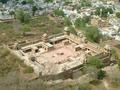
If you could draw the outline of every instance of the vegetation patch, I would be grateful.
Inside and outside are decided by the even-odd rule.
[[[19,71],[19,65],[25,67],[26,71],[25,69],[26,73],[29,72],[29,73],[33,72],[33,69],[32,68],[25,65],[23,61],[18,58],[14,55],[9,52],[11,51],[8,51],[8,50],[4,48],[0,48],[0,76],[4,76],[11,72],[18,71]]]
[[[26,73],[24,74],[29,73],[33,73],[34,71],[32,67],[28,66],[25,68],[24,67],[23,73]]]
[[[98,68],[98,69],[103,67],[104,65],[102,61],[103,60],[98,59],[100,58],[94,57],[90,57],[88,60],[87,64],[90,66]]]

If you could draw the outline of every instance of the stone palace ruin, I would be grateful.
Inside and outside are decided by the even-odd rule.
[[[45,33],[42,37],[42,40],[37,42],[27,43],[27,42],[23,44],[16,43],[7,46],[11,52],[18,56],[20,59],[24,60],[24,63],[32,67],[33,67],[34,71],[37,75],[43,76],[58,75],[68,71],[71,70],[71,71],[76,69],[86,63],[88,57],[92,56],[96,56],[100,58],[101,59],[105,59],[109,58],[109,49],[106,45],[106,48],[102,48],[98,45],[90,42],[88,41],[87,40],[82,33],[78,32],[77,35],[75,35],[69,32],[68,28],[66,27],[64,31],[64,33],[55,35],[53,36],[49,36],[46,34]]]

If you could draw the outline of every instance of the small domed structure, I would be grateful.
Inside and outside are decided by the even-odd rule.
[[[44,32],[43,37],[47,37],[47,33],[45,33]]]
[[[82,39],[82,43],[87,43],[88,42],[86,37],[83,37]]]
[[[47,42],[48,41],[48,37],[47,33],[44,33],[42,36],[42,40],[43,42]]]
[[[70,34],[69,27],[65,27],[64,30],[64,35],[69,35]]]

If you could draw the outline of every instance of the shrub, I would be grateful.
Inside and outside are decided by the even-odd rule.
[[[34,71],[32,67],[28,66],[26,68],[25,67],[23,72],[26,73],[33,73]]]
[[[97,79],[101,80],[102,79],[105,77],[105,71],[101,70],[99,71],[98,71],[97,75]]]
[[[79,28],[86,27],[86,24],[88,24],[90,20],[90,17],[83,17],[85,18],[80,18],[76,19],[75,24],[76,28]]]
[[[116,50],[114,49],[112,49],[111,52],[112,56],[116,58],[114,59],[118,59],[118,54]]]
[[[117,63],[120,70],[120,60],[117,61]]]
[[[16,11],[15,15],[16,13],[16,18],[22,23],[29,23],[31,18],[31,16],[29,15],[30,14],[22,10],[20,10]]]
[[[120,12],[117,12],[116,15],[117,18],[120,18]]]
[[[7,74],[12,71],[18,70],[18,67],[20,59],[10,53],[7,49],[1,48],[0,49],[1,49],[0,54],[0,76],[3,76]]]
[[[65,15],[63,11],[64,10],[59,9],[55,9],[54,12],[55,15],[58,16],[64,16]]]
[[[79,86],[78,90],[90,90],[90,89],[89,85],[79,85]]]
[[[65,17],[64,20],[65,25],[67,26],[71,26],[72,24],[69,18],[67,17]]]
[[[24,32],[26,32],[31,31],[30,27],[26,25],[25,25],[20,29]]]
[[[113,14],[113,12],[112,8],[101,7],[97,7],[99,8],[96,8],[96,10],[95,14],[99,16],[107,18],[106,17],[108,16],[108,12],[109,14]]]
[[[87,27],[89,28],[85,28],[85,35],[89,41],[99,43],[99,42],[102,37],[102,35],[99,30],[95,27]]]
[[[90,57],[88,60],[87,64],[90,66],[92,66],[98,68],[102,68],[103,67],[103,63],[102,60],[98,59],[100,58],[94,57]]]
[[[54,1],[55,0],[44,0],[45,2],[50,3]]]
[[[83,7],[91,7],[92,6],[90,1],[88,0],[81,0],[80,6]]]

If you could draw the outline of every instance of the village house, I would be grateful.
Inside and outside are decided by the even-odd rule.
[[[116,40],[119,40],[120,42],[120,38],[119,33],[120,35],[119,27],[115,26],[110,26],[112,27],[107,27],[99,28],[99,29],[103,35],[106,35]]]

